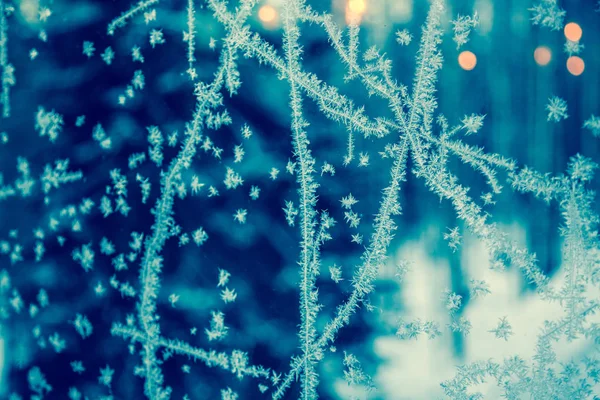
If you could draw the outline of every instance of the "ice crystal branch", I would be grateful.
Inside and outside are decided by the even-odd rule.
[[[144,11],[153,6],[157,5],[160,0],[140,0],[136,5],[131,7],[129,10],[125,11],[118,17],[114,19],[108,24],[107,31],[108,35],[114,35],[117,28],[121,28],[125,26],[129,20],[139,13]]]
[[[319,309],[318,300],[318,294],[315,284],[319,268],[312,261],[317,258],[318,249],[315,243],[316,213],[315,208],[317,200],[316,193],[318,185],[314,180],[314,166],[315,162],[308,147],[309,143],[305,130],[308,124],[304,119],[302,113],[302,100],[298,85],[295,81],[290,80],[290,105],[292,117],[292,141],[297,165],[297,175],[300,216],[301,249],[300,254],[300,313],[301,319],[299,335],[304,361],[302,377],[302,398],[307,400],[316,398],[316,388],[318,384],[318,376],[315,369],[315,364],[322,356],[317,352],[311,351],[316,336],[315,321]],[[284,37],[284,47],[286,58],[288,76],[294,76],[300,68],[301,49],[298,44],[300,33],[297,23],[299,13],[302,6],[302,1],[294,0],[285,3],[283,15]]]
[[[389,132],[386,119],[378,118],[374,121],[366,116],[362,107],[356,108],[353,101],[339,93],[337,89],[321,81],[313,74],[298,69],[294,75],[290,75],[286,67],[286,63],[277,53],[273,46],[264,41],[258,34],[252,34],[249,27],[238,24],[228,11],[226,5],[218,0],[209,0],[209,6],[213,11],[215,16],[231,34],[231,41],[243,51],[245,56],[257,58],[261,62],[275,68],[282,78],[296,83],[308,97],[315,101],[326,116],[334,121],[343,123],[349,130],[361,132],[367,137],[373,136],[381,137]]]
[[[596,236],[599,219],[592,207],[594,193],[585,188],[585,183],[591,180],[598,165],[589,158],[578,155],[571,158],[567,176],[552,177],[534,172],[526,168],[511,177],[513,186],[518,191],[531,193],[547,202],[555,199],[559,204],[564,221],[560,233],[564,240],[562,252],[565,271],[564,284],[558,292],[550,291],[546,294],[548,298],[560,302],[567,314],[565,318],[557,322],[549,322],[551,328],[542,335],[552,337],[563,332],[570,341],[584,332],[585,315],[596,310],[598,304],[597,299],[588,299],[585,295],[599,269],[600,255],[600,244]]]
[[[195,17],[194,0],[188,0],[187,15],[187,25],[188,31],[183,33],[184,40],[187,44],[187,54],[188,68],[187,72],[191,80],[195,80],[197,74],[195,69],[193,65],[196,60],[194,53],[195,51]]]
[[[13,65],[9,63],[8,56],[8,25],[7,18],[9,11],[9,7],[6,2],[6,0],[0,0],[0,76],[1,84],[0,103],[2,106],[2,118],[7,118],[11,115],[10,94],[10,88],[16,84],[14,73],[15,69]]]
[[[152,235],[146,239],[143,259],[140,271],[140,281],[142,285],[138,307],[140,323],[149,339],[157,338],[160,333],[156,311],[156,300],[160,286],[160,276],[163,260],[160,254],[166,240],[171,236],[170,227],[174,225],[173,214],[173,201],[176,193],[175,188],[181,178],[181,172],[189,167],[198,145],[202,137],[202,129],[209,114],[209,110],[216,108],[221,104],[221,98],[218,93],[223,84],[223,68],[220,68],[213,83],[209,85],[201,84],[197,86],[196,93],[198,100],[193,120],[187,127],[185,140],[181,150],[162,177],[161,188],[161,194],[153,210],[155,220],[152,230]],[[144,343],[145,389],[146,395],[151,398],[169,399],[171,390],[162,388],[163,378],[155,356],[156,346],[151,340]]]
[[[207,367],[217,367],[234,374],[240,379],[246,376],[265,379],[270,377],[270,370],[260,366],[249,365],[246,354],[238,350],[233,350],[231,354],[198,348],[180,340],[167,339],[162,337],[149,337],[131,326],[118,323],[114,323],[111,329],[111,334],[135,342],[143,344],[150,342],[157,348],[161,348],[176,354],[188,357],[190,359],[204,363]]]
[[[160,254],[165,242],[172,234],[172,228],[175,224],[173,212],[173,203],[183,171],[189,168],[202,138],[203,128],[217,128],[225,120],[212,112],[222,105],[222,96],[219,92],[226,83],[226,76],[229,60],[222,56],[220,65],[211,84],[200,83],[196,84],[195,93],[197,100],[196,109],[192,121],[186,126],[185,139],[180,151],[163,174],[161,181],[161,194],[157,201],[153,210],[155,218],[151,236],[146,239],[140,272],[140,281],[142,285],[138,306],[139,320],[146,336],[150,339],[157,338],[161,334],[156,313],[156,301],[160,285],[160,276],[163,260]],[[150,398],[165,399],[170,398],[171,388],[163,388],[163,377],[155,355],[156,345],[150,340],[144,343],[143,355],[144,359],[145,394]],[[236,18],[242,23],[249,14],[248,6],[239,8]]]

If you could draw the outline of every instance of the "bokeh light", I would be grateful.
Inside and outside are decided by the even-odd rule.
[[[349,0],[348,4],[348,8],[351,13],[358,14],[362,14],[365,12],[366,8],[366,4],[365,0]]]
[[[462,69],[469,71],[474,69],[477,63],[477,58],[475,54],[473,52],[469,51],[464,51],[459,54],[458,61],[459,64]]]
[[[545,66],[549,64],[552,58],[552,53],[550,49],[548,47],[544,46],[540,46],[535,49],[534,54],[534,58],[536,63],[541,66]]]
[[[577,56],[572,56],[568,58],[567,63],[567,68],[570,73],[575,76],[579,76],[583,73],[585,68],[585,64],[583,59]]]
[[[273,6],[269,5],[263,5],[259,10],[258,12],[258,16],[260,20],[264,23],[269,24],[274,23],[277,17],[277,12]]]
[[[582,28],[576,23],[572,22],[567,24],[564,28],[564,33],[566,38],[571,41],[576,42],[580,40],[582,36]]]
[[[20,2],[20,7],[19,7],[21,14],[25,20],[29,23],[35,23],[39,22],[38,18],[39,16],[38,12],[39,8],[39,0],[24,0]]]
[[[345,14],[346,24],[360,24],[363,16],[366,10],[366,0],[348,0],[346,7]]]

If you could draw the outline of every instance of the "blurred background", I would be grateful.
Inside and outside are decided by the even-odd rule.
[[[4,0],[4,7],[15,7],[7,18],[7,55],[15,70],[16,84],[11,90],[12,116],[0,120],[0,131],[8,136],[0,146],[0,184],[8,185],[20,178],[16,157],[27,158],[33,177],[41,176],[45,165],[68,157],[71,170],[81,170],[86,178],[53,192],[47,205],[39,189],[31,197],[0,197],[0,240],[6,244],[0,255],[0,302],[3,319],[0,334],[0,399],[16,393],[28,398],[28,372],[37,365],[54,389],[46,398],[64,398],[73,386],[91,399],[109,394],[98,381],[99,370],[109,364],[115,371],[112,389],[115,399],[143,399],[142,380],[132,374],[140,359],[138,345],[130,355],[127,341],[110,335],[110,325],[136,313],[136,298],[123,296],[109,284],[116,273],[110,257],[99,253],[99,243],[104,236],[114,242],[117,254],[130,252],[131,232],[150,234],[154,218],[150,211],[159,193],[160,169],[148,160],[135,170],[127,169],[129,155],[148,150],[147,127],[157,125],[166,136],[176,131],[180,140],[194,110],[193,84],[186,73],[187,1],[159,1],[155,17],[146,23],[141,13],[110,37],[105,32],[108,23],[131,6],[125,1]],[[287,84],[272,69],[240,54],[239,67],[242,85],[236,97],[223,94],[233,123],[207,136],[224,151],[221,160],[201,150],[183,180],[198,176],[205,185],[200,194],[175,201],[176,221],[186,233],[201,227],[210,235],[206,244],[180,246],[176,238],[167,242],[158,309],[163,336],[222,351],[237,348],[247,352],[251,362],[287,373],[290,357],[297,353],[299,231],[285,222],[285,200],[297,200],[295,177],[285,171],[292,154]],[[380,272],[375,293],[341,333],[320,367],[320,398],[421,399],[442,398],[439,382],[453,378],[457,364],[483,359],[534,355],[536,334],[543,321],[556,315],[557,309],[539,300],[517,271],[490,272],[484,247],[463,228],[450,205],[427,191],[422,181],[410,173],[401,193],[402,212],[387,264]],[[531,9],[538,1],[448,0],[444,21],[443,66],[437,83],[439,110],[453,126],[472,113],[485,114],[483,129],[464,140],[553,176],[565,172],[569,158],[578,153],[599,161],[598,139],[581,126],[593,114],[599,115],[600,17],[594,0],[558,1],[566,13],[564,31],[531,25]],[[348,138],[344,127],[327,120],[308,98],[304,103],[311,147],[319,171],[325,161],[335,166],[337,172],[318,174],[318,209],[328,210],[337,223],[331,232],[334,239],[323,247],[319,293],[323,307],[317,327],[321,330],[351,290],[351,276],[368,241],[390,166],[378,153],[398,139],[394,132],[382,139],[356,138],[356,153],[369,154],[369,166],[342,165]],[[421,30],[429,7],[428,0],[321,0],[309,2],[317,11],[330,11],[341,26],[353,18],[360,21],[360,51],[376,45],[393,63],[393,76],[411,87]],[[536,254],[541,268],[552,277],[561,269],[559,207],[513,192],[508,185],[487,210],[506,233]],[[302,24],[303,68],[336,87],[372,116],[392,116],[385,103],[370,97],[358,82],[344,83],[346,72],[321,27]],[[244,398],[262,398],[255,379],[238,380],[232,375],[175,355],[162,364],[167,384],[174,388],[173,398],[218,398],[220,390],[230,386]],[[196,61],[197,80],[210,81],[217,66],[224,31],[202,1],[195,1]],[[280,50],[282,37],[280,15],[284,0],[260,1],[249,21],[251,28]],[[130,215],[103,217],[97,206],[111,182],[109,172],[118,167],[128,178]],[[438,322],[444,335],[436,339],[403,340],[396,335],[400,319]],[[369,393],[344,382],[343,352],[355,354],[378,389]],[[39,106],[63,115],[64,128],[54,144],[36,133],[35,118]],[[463,296],[459,314],[472,322],[470,335],[449,332],[450,318],[444,302],[445,289]],[[452,39],[452,18],[476,12],[481,22],[458,51]],[[205,339],[212,309],[224,311],[230,331],[225,340],[216,344]],[[454,169],[475,198],[487,191],[483,179],[457,162]],[[547,121],[546,105],[553,94],[567,100],[569,118],[558,123]],[[86,272],[72,260],[72,250],[88,242],[96,252],[93,271]],[[219,267],[232,273],[229,286],[237,291],[236,303],[223,304],[217,287]],[[350,193],[359,201],[352,209],[363,217],[358,229],[349,228],[339,201]],[[119,103],[136,70],[143,70],[146,85],[124,104]],[[94,325],[93,335],[83,340],[72,327],[76,313],[85,314]],[[229,165],[245,178],[242,188],[227,192],[222,182]],[[507,315],[515,335],[508,341],[497,339],[489,332]],[[117,278],[138,289],[139,256]],[[469,294],[470,279],[486,280],[492,294],[475,300]],[[113,143],[108,152],[91,138],[95,124],[101,123]],[[69,205],[79,206],[86,197],[97,203],[92,213],[64,216]],[[577,343],[558,352],[566,359],[590,352],[589,343]],[[136,174],[149,179],[153,186],[148,201],[143,203]],[[455,252],[443,235],[457,226],[463,239]],[[31,316],[41,288],[49,294],[50,306]],[[44,230],[45,256],[36,263],[37,228]],[[68,345],[59,355],[48,342],[58,332]],[[406,47],[396,43],[396,31],[404,29],[414,36]],[[152,46],[148,35],[152,29],[161,29],[166,43]],[[579,54],[568,55],[564,50],[567,39],[585,46]],[[242,143],[246,154],[241,163],[234,163],[233,147]],[[246,224],[236,223],[231,216],[239,209],[248,209]],[[337,284],[330,279],[330,266],[340,266],[343,280]],[[110,66],[99,57],[109,45],[116,55]],[[92,41],[96,52],[90,57],[83,54],[83,41]],[[87,371],[77,375],[69,363],[81,359]],[[180,147],[165,146],[165,167]],[[402,281],[396,275],[400,261],[410,266]],[[247,195],[253,184],[262,189],[256,202]],[[17,246],[22,246],[23,261],[10,262]],[[245,123],[252,129],[253,137],[244,140],[241,131]],[[145,61],[132,60],[133,47],[138,46]],[[61,217],[57,230],[48,229],[50,219]],[[213,185],[221,194],[210,198],[207,188]],[[484,388],[490,399],[499,397],[493,388]],[[363,235],[364,244],[351,242],[356,233]],[[172,293],[180,297],[174,307],[168,298]],[[297,398],[299,383],[287,395]],[[77,127],[76,120],[84,114],[86,123]]]

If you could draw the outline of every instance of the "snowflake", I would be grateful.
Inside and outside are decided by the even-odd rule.
[[[146,25],[148,25],[151,21],[155,21],[156,19],[157,14],[156,13],[156,9],[152,9],[151,11],[147,12],[144,13],[144,20]]]
[[[444,299],[445,305],[447,310],[452,314],[458,310],[461,306],[462,300],[462,296],[459,295],[449,290],[445,290],[444,295]]]
[[[585,46],[578,41],[576,41],[566,40],[564,47],[564,52],[568,54],[570,56],[580,54],[583,50]]]
[[[399,31],[401,30],[396,31],[396,39],[397,43],[398,43],[405,46],[409,44],[412,40],[412,35],[407,29],[403,29],[403,30]]]
[[[600,136],[600,117],[598,116],[592,115],[590,118],[585,121],[583,127],[586,129],[590,130],[593,136],[598,137]]]
[[[351,242],[361,245],[363,241],[363,239],[362,235],[358,234],[355,234],[351,235]]]
[[[459,15],[456,19],[452,21],[454,34],[453,40],[457,45],[457,49],[468,42],[468,37],[470,33],[471,29],[475,28],[479,23],[479,18],[477,13],[475,12],[473,16],[463,16]]]
[[[461,236],[459,232],[459,227],[455,227],[451,229],[450,228],[448,233],[444,233],[444,240],[448,241],[449,245],[449,246],[453,251],[453,252],[457,250],[461,242]]]
[[[242,135],[244,139],[248,139],[252,136],[252,132],[250,128],[247,124],[244,124],[241,130]]]
[[[219,273],[218,282],[219,280],[217,287],[222,287],[226,285],[229,281],[231,275],[228,271],[221,269],[219,269]]]
[[[476,133],[480,130],[483,125],[483,120],[486,115],[472,114],[469,116],[465,116],[462,120],[463,127],[467,132],[466,134],[468,135]]]
[[[88,57],[89,58],[90,58],[94,55],[95,51],[94,43],[89,41],[84,41],[83,44],[83,49],[82,53]]]
[[[221,291],[220,295],[222,300],[226,303],[230,303],[235,301],[237,297],[237,292],[236,294],[235,289],[230,289],[226,287]]]
[[[100,375],[98,379],[99,383],[108,387],[110,387],[112,382],[112,378],[115,371],[111,369],[109,365],[106,365],[106,367],[101,369],[100,371]]]
[[[150,38],[149,40],[152,47],[153,48],[157,47],[156,46],[156,45],[163,44],[166,42],[164,38],[164,36],[162,30],[153,29],[150,33]]]
[[[200,227],[192,233],[192,236],[194,241],[197,246],[201,246],[202,245],[208,240],[209,236],[206,232],[202,227]]]
[[[179,301],[180,296],[176,294],[172,293],[169,297],[169,301],[172,307],[174,308],[176,303]]]
[[[542,0],[532,8],[529,10],[533,13],[531,20],[534,25],[540,25],[551,29],[552,30],[558,30],[562,29],[566,12],[557,5],[557,0]]]
[[[503,339],[507,341],[510,336],[513,335],[512,328],[510,324],[507,320],[507,316],[500,318],[500,320],[496,328],[489,331],[490,333],[494,333],[496,338]]]
[[[256,200],[259,198],[260,192],[261,189],[258,187],[253,185],[250,190],[250,191],[249,195],[252,200]]]
[[[111,65],[112,62],[115,56],[115,54],[111,47],[110,46],[105,49],[101,56],[103,60],[107,65]]]
[[[46,20],[52,15],[52,11],[49,8],[45,7],[43,7],[38,10],[39,19],[42,22],[48,21]]]
[[[342,271],[340,267],[335,264],[333,264],[333,265],[329,267],[330,277],[333,282],[338,283],[343,280],[342,275]]]
[[[144,58],[141,52],[141,51],[140,47],[136,46],[135,45],[132,49],[132,57],[133,61],[138,61],[136,62],[144,63]]]
[[[359,155],[359,167],[365,167],[369,166],[369,155],[366,153],[361,152]]]
[[[236,145],[234,148],[234,163],[238,163],[242,161],[244,157],[245,153],[243,146],[240,144],[241,145]]]
[[[558,122],[567,118],[568,118],[567,109],[567,105],[566,101],[556,96],[554,96],[549,99],[549,103],[547,104],[546,109],[548,112],[547,121]]]
[[[236,221],[241,224],[245,224],[246,222],[247,214],[247,210],[243,209],[238,209],[234,214],[233,216]]]

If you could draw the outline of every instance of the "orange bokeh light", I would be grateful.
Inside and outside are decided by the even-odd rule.
[[[273,6],[269,5],[265,5],[260,8],[258,12],[258,16],[261,21],[265,23],[270,23],[274,22],[277,17],[277,12]]]
[[[569,57],[566,64],[568,70],[572,75],[577,76],[581,75],[584,72],[585,66],[583,59],[577,56],[572,56],[570,57]]]
[[[475,54],[469,51],[464,51],[459,54],[458,61],[459,64],[462,69],[469,71],[474,69],[477,63],[477,58]]]
[[[544,46],[540,46],[535,49],[534,54],[534,58],[536,63],[541,66],[545,66],[549,64],[552,58],[552,54],[550,49],[548,47]]]
[[[572,22],[567,24],[564,28],[564,33],[566,38],[571,41],[576,42],[580,40],[582,36],[582,28],[576,23]]]

